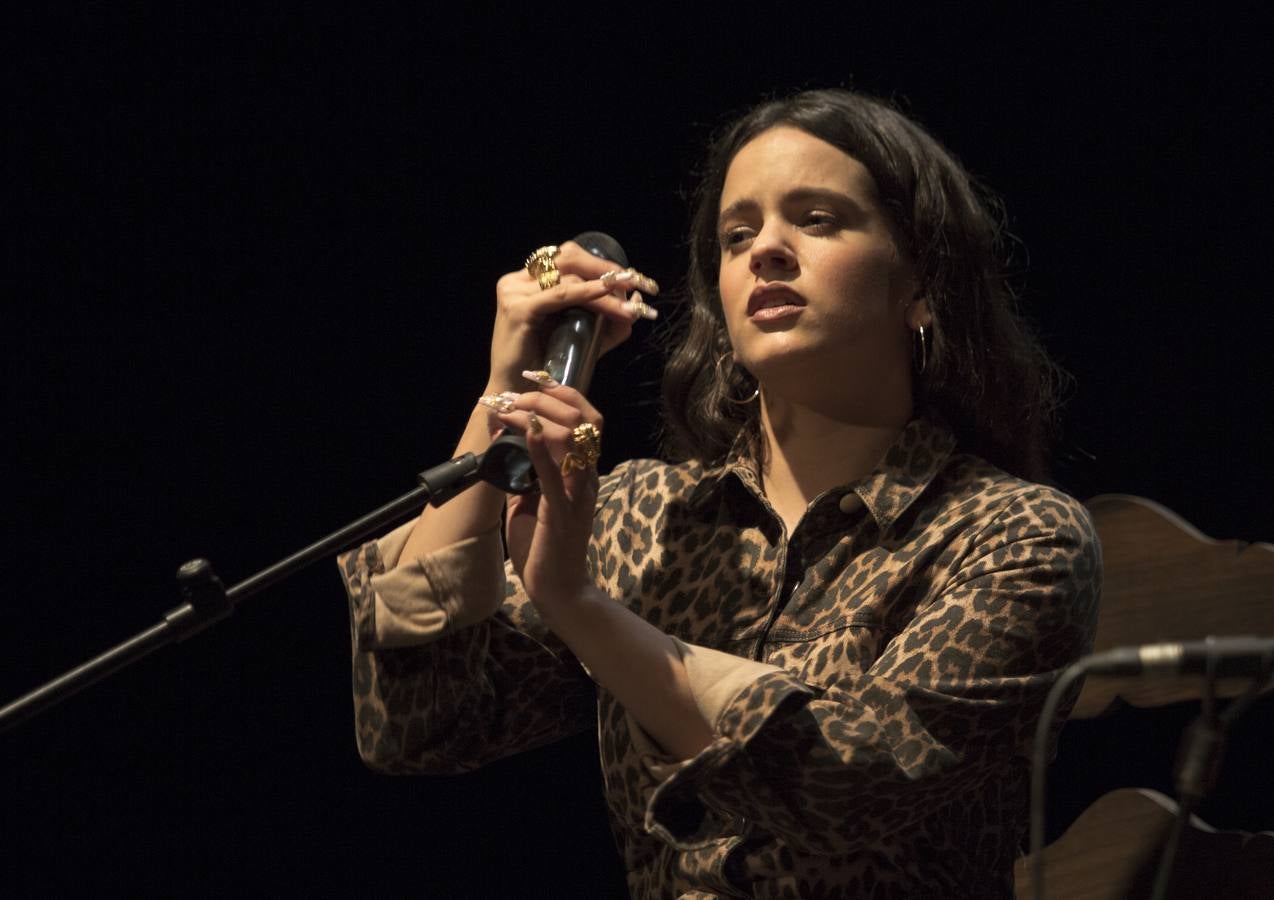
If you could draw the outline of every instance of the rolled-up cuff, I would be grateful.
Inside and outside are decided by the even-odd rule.
[[[748,744],[782,708],[802,703],[816,692],[784,669],[687,644],[693,653],[683,657],[696,685],[695,696],[713,731],[714,741],[695,756],[682,762],[649,754],[642,758],[648,772],[658,783],[648,798],[645,815],[645,830],[679,849],[694,849],[742,827],[743,810],[714,809],[703,800],[702,793],[738,756],[747,752]]]
[[[474,624],[494,614],[504,597],[506,588],[502,545],[498,529],[450,544],[423,557],[399,565],[401,555],[414,525],[413,521],[337,559],[350,597],[357,650],[364,651],[428,644],[449,633]]]
[[[736,817],[727,812],[710,810],[698,797],[698,786],[721,770],[744,749],[751,738],[789,696],[814,692],[781,668],[675,639],[699,712],[712,728],[714,741],[693,757],[680,761],[665,753],[630,715],[627,721],[632,742],[652,787],[647,799],[645,830],[682,849],[692,849],[733,830],[730,823]]]

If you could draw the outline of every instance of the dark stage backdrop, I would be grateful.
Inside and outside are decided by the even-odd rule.
[[[412,486],[415,471],[446,458],[482,384],[495,280],[534,247],[593,227],[615,234],[639,266],[670,288],[684,277],[687,188],[708,131],[767,92],[844,83],[897,98],[1006,199],[1012,230],[1024,243],[1024,307],[1075,380],[1058,479],[1080,498],[1113,490],[1154,497],[1217,538],[1274,539],[1271,499],[1269,145],[1261,140],[1272,97],[1264,23],[1237,8],[1197,14],[1025,14],[982,19],[965,10],[826,15],[799,4],[722,10],[719,21],[601,22],[554,11],[322,15],[312,8],[196,13],[160,3],[127,12],[99,4],[10,26],[21,53],[11,58],[4,205],[9,224],[4,321],[6,583],[0,701],[8,700],[153,623],[177,601],[172,573],[184,559],[206,555],[232,583]],[[333,564],[327,563],[247,603],[215,630],[160,653],[0,739],[0,893],[11,896],[179,890],[188,895],[248,892],[469,896],[611,896],[623,881],[605,822],[590,734],[459,779],[385,778],[362,768],[353,746],[345,601]],[[593,397],[609,418],[604,465],[653,452],[659,333],[645,325],[598,369]],[[1132,717],[1122,731],[1075,733],[1076,754],[1092,780],[1163,784],[1185,710],[1168,727]],[[1243,724],[1210,813],[1224,825],[1272,828],[1268,703]]]

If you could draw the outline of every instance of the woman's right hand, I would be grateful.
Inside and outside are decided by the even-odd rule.
[[[497,309],[491,349],[491,366],[487,393],[519,389],[524,382],[521,373],[526,370],[537,370],[543,366],[547,336],[546,324],[552,315],[566,308],[577,306],[597,311],[604,317],[600,352],[605,353],[628,338],[635,320],[651,308],[643,304],[639,293],[634,293],[632,300],[625,300],[623,294],[638,287],[657,294],[658,286],[641,274],[604,283],[600,276],[621,269],[617,264],[597,257],[572,241],[560,245],[554,261],[560,274],[560,283],[544,291],[525,268],[503,275],[497,283]]]

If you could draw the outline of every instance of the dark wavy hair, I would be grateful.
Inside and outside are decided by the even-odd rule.
[[[761,458],[759,403],[739,404],[755,388],[737,368],[713,364],[730,349],[718,287],[719,253],[717,218],[727,168],[743,145],[769,128],[789,125],[826,141],[862,163],[875,179],[880,200],[933,314],[932,331],[924,373],[913,373],[914,409],[937,414],[953,431],[960,447],[1012,473],[1038,482],[1047,479],[1047,461],[1062,375],[1016,312],[1016,295],[1009,282],[1010,254],[999,200],[975,182],[956,159],[925,130],[884,101],[843,89],[813,90],[761,104],[725,128],[713,142],[694,197],[686,304],[672,327],[680,331],[666,365],[662,390],[664,411],[663,452],[670,458],[719,462],[743,430]]]

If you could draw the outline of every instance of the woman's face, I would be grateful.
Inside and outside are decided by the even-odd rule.
[[[776,127],[758,135],[739,150],[728,168],[721,195],[718,234],[721,246],[719,284],[725,320],[737,361],[756,376],[768,392],[818,391],[834,402],[854,401],[854,395],[879,388],[882,379],[905,382],[909,398],[910,339],[907,314],[916,315],[914,279],[891,234],[889,221],[879,205],[874,179],[861,163],[825,141],[793,127]]]

